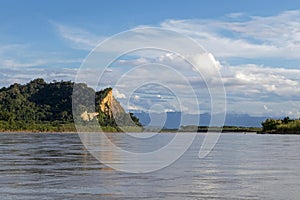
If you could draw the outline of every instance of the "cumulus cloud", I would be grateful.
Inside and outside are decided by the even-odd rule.
[[[201,101],[199,103],[202,112],[209,111],[210,105],[210,97],[206,88],[208,83],[213,87],[219,87],[215,80],[220,70],[227,94],[228,110],[231,112],[244,113],[256,115],[283,115],[298,116],[300,109],[300,71],[297,67],[293,69],[283,64],[285,60],[290,59],[300,62],[300,23],[300,10],[286,11],[273,16],[249,16],[243,13],[231,13],[221,19],[203,19],[167,20],[161,23],[160,27],[176,31],[192,38],[210,52],[194,53],[193,49],[187,51],[181,55],[179,50],[174,52],[160,51],[142,51],[133,53],[133,57],[121,58],[111,68],[107,68],[100,81],[99,87],[113,86],[117,84],[114,94],[122,102],[131,97],[135,102],[134,106],[129,104],[126,109],[139,110],[146,109],[154,103],[159,103],[165,106],[165,110],[177,110],[169,104],[176,104],[176,99],[161,88],[148,87],[142,92],[131,95],[132,90],[156,80],[176,93],[184,102],[181,108],[183,112],[193,113],[198,105],[190,96],[192,87]],[[32,78],[32,73],[39,77],[46,77],[50,79],[56,79],[73,80],[76,75],[76,69],[58,68],[39,69],[38,66],[50,64],[80,62],[79,60],[67,59],[37,59],[28,60],[14,59],[3,55],[15,47],[28,48],[21,45],[9,45],[0,47],[0,64],[4,67],[0,68],[1,85],[16,82],[24,82]],[[141,44],[136,40],[142,38],[144,47],[154,47],[162,44],[171,49],[177,45],[186,48],[185,41],[177,38],[176,34],[172,35],[161,34],[157,31],[149,29],[151,37],[147,39],[147,34],[137,28],[131,37],[116,40],[113,44],[101,50],[109,53],[121,51],[119,47],[126,48],[134,48]],[[104,36],[99,36],[81,28],[74,27],[54,22],[50,22],[61,37],[67,41],[71,48],[89,51],[95,47]],[[99,75],[92,69],[86,69],[80,76],[87,77],[91,80],[99,80]],[[275,59],[281,62],[278,66],[251,64],[248,59],[257,60],[262,63]],[[231,64],[229,59],[241,59],[240,64]],[[20,74],[21,67],[27,68]],[[150,41],[156,41],[153,46]],[[193,62],[189,64],[186,59]],[[195,69],[191,64],[197,65]],[[202,76],[198,75],[200,70]]]
[[[214,73],[210,73],[205,66],[216,65],[220,71],[227,94],[228,107],[230,112],[244,113],[261,116],[270,115],[285,115],[296,116],[299,111],[299,107],[296,102],[300,99],[300,69],[275,68],[261,65],[249,64],[233,66],[228,65],[222,66],[215,58],[211,58],[208,63],[203,61],[198,56],[198,61],[206,72],[206,76],[216,77]],[[172,54],[167,54],[148,61],[151,67],[143,67],[136,69],[123,77],[123,81],[119,82],[120,89],[125,91],[130,88],[129,85],[133,85],[140,86],[154,80],[158,80],[166,86],[177,92],[178,97],[183,99],[185,103],[183,107],[187,107],[184,111],[190,113],[194,112],[189,105],[195,104],[190,96],[192,91],[188,88],[191,86],[201,100],[199,104],[203,112],[210,110],[210,99],[209,92],[206,87],[210,87],[200,75],[192,69],[187,73],[188,66],[185,66],[181,59]],[[164,68],[158,65],[156,67],[152,61],[158,62],[159,61],[172,67],[173,66],[180,76],[176,75],[175,71],[168,71],[173,68]],[[152,97],[148,96],[143,98],[152,98],[152,104],[157,97],[162,97],[162,90],[155,88],[156,93]],[[189,85],[182,79],[181,75],[188,80]],[[139,93],[139,97],[134,96],[133,99],[139,99],[141,98]],[[168,98],[164,98],[164,101],[169,102]],[[147,107],[148,104],[144,104],[144,108]],[[138,107],[143,108],[142,104]],[[176,107],[170,109],[176,110]],[[147,91],[151,91],[148,87]],[[146,101],[138,101],[142,103]]]
[[[118,99],[121,99],[126,98],[126,95],[122,93],[120,93],[118,89],[114,89],[113,92],[114,97]]]
[[[300,95],[300,69],[295,69],[275,68],[256,65],[231,66],[227,66],[222,70],[223,80],[226,89],[227,95],[228,109],[249,114],[263,116],[265,115],[270,116],[278,116],[287,115],[295,117],[300,117],[298,116],[300,109],[299,103]]]
[[[228,92],[235,91],[240,94],[255,95],[262,94],[266,95],[271,94],[275,94],[279,96],[287,98],[291,98],[294,96],[299,96],[300,88],[300,69],[295,69],[275,68],[260,66],[251,64],[253,65],[232,66],[228,67],[222,71],[224,76],[223,81],[225,84]],[[260,96],[255,97],[260,99]],[[233,90],[237,88],[240,90]]]

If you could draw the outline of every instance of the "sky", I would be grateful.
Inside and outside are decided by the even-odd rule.
[[[194,40],[208,52],[207,56],[212,58],[213,64],[219,71],[226,91],[227,113],[248,114],[254,116],[283,116],[300,117],[300,6],[300,2],[289,0],[242,1],[238,0],[181,1],[135,0],[119,1],[115,0],[101,1],[47,0],[43,1],[33,0],[22,1],[14,0],[1,0],[0,13],[0,87],[9,85],[15,82],[25,83],[35,78],[42,77],[48,81],[57,80],[75,80],[78,71],[87,56],[100,42],[114,35],[127,30],[144,27],[155,27],[175,31]],[[165,111],[178,111],[178,96],[182,97],[183,104],[181,111],[188,113],[193,113],[195,104],[199,104],[202,113],[210,110],[209,93],[202,77],[175,55],[169,52],[157,52],[145,51],[140,53],[120,57],[111,67],[103,81],[103,87],[116,82],[115,77],[121,77],[125,73],[130,77],[139,77],[146,81],[152,80],[159,76],[171,87],[162,87],[155,84],[144,85],[138,88],[129,96],[132,82],[125,79],[115,93],[120,102],[126,104],[125,99],[130,99],[131,103],[125,106],[128,110],[138,110],[161,109]],[[167,68],[163,69],[149,66],[146,71],[142,68],[130,73],[130,67],[140,65],[150,65],[155,62],[171,66],[189,81],[198,98],[199,102],[195,102],[189,95],[185,82],[175,81],[173,77],[179,75],[169,73]],[[184,55],[191,58],[201,60],[198,55]],[[206,76],[213,76],[208,69],[203,69]],[[168,38],[160,37],[161,43],[165,43]]]

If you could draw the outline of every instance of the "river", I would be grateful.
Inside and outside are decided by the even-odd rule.
[[[77,134],[60,134],[0,133],[0,157],[1,161],[0,168],[0,200],[15,200],[70,199],[74,200],[89,199],[93,200],[100,199],[189,199],[226,199],[230,200],[247,199],[269,199],[300,200],[300,135],[267,135],[223,133],[212,152],[204,158],[198,159],[198,153],[205,134],[198,134],[189,150],[179,159],[169,166],[155,172],[136,174],[117,171],[106,166],[93,157],[85,148]],[[174,133],[165,133],[156,137],[163,144],[174,137]],[[139,144],[134,144],[132,140],[123,139],[122,144],[124,148],[135,146],[139,148]],[[150,142],[143,144],[142,149],[151,149],[154,145]],[[184,135],[193,133],[180,133]]]

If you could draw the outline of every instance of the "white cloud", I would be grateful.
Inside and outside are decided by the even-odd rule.
[[[249,114],[263,116],[278,116],[287,115],[295,117],[300,117],[298,116],[300,109],[299,103],[300,95],[300,69],[291,69],[267,67],[256,65],[244,65],[240,66],[227,66],[222,69],[223,80],[227,93],[228,109]]]
[[[242,13],[236,13],[228,14],[229,20],[225,18],[221,20],[203,19],[167,20],[161,23],[160,27],[166,29],[173,30],[191,37],[206,49],[219,58],[263,58],[300,59],[300,27],[300,23],[298,19],[300,18],[300,10],[282,12],[277,15],[264,17],[258,16],[247,16]],[[126,32],[124,37],[116,39],[114,43],[111,43],[109,47],[103,47],[103,50],[110,52],[117,52],[124,48],[129,49],[136,47],[142,42],[145,48],[157,45],[151,45],[151,41],[157,41],[158,46],[161,44],[169,46],[171,50],[173,46],[172,42],[168,44],[168,41],[176,41],[176,44],[182,44],[186,43],[175,36],[177,35],[167,35],[161,34],[157,31],[150,29],[146,31],[147,35],[142,30],[136,29],[130,35],[130,37],[126,37]],[[83,29],[63,25],[55,22],[51,22],[62,37],[70,42],[72,47],[87,50],[91,50],[99,43],[100,39],[108,38],[103,36],[98,36]],[[136,60],[137,64],[143,64],[148,54],[144,54],[140,60]],[[127,60],[121,60],[118,62],[125,64]],[[147,26],[139,26],[139,28],[144,28]]]
[[[245,13],[239,12],[235,12],[237,13],[230,13],[226,15],[227,17],[232,18],[240,19],[240,18],[245,16]]]
[[[263,116],[268,115],[286,115],[295,116],[299,109],[296,104],[291,104],[300,98],[300,69],[292,69],[268,67],[261,65],[248,64],[235,66],[226,65],[222,66],[211,54],[195,55],[189,57],[196,60],[202,72],[205,71],[206,81],[181,58],[177,55],[172,53],[166,53],[156,57],[143,59],[143,65],[136,67],[135,64],[139,64],[140,57],[122,62],[131,67],[132,71],[127,71],[127,75],[122,73],[122,65],[120,64],[117,69],[110,74],[109,81],[116,79],[115,82],[119,81],[117,87],[121,91],[129,98],[132,89],[152,81],[157,81],[167,87],[171,88],[184,103],[181,108],[175,107],[164,109],[180,110],[189,113],[194,113],[198,109],[194,109],[196,104],[190,96],[191,92],[188,84],[184,80],[186,78],[193,87],[199,98],[201,98],[200,106],[202,112],[210,111],[210,97],[206,88],[207,79],[210,86],[215,87],[212,79],[216,77],[215,70],[211,73],[210,69],[215,65],[220,70],[227,94],[229,107],[229,112],[244,113]],[[133,100],[141,100],[133,102],[138,103],[140,109],[144,110],[157,99],[162,96],[162,90],[156,89],[153,96],[145,96],[145,94],[139,94],[137,99],[134,95]],[[165,102],[160,102],[163,106],[168,106],[167,103],[174,104],[174,99],[163,98]],[[284,103],[285,109],[280,106],[281,102],[287,101],[291,102],[288,104]],[[150,98],[150,101],[145,101],[145,98]],[[171,67],[169,68],[162,67],[166,65]],[[266,105],[268,105],[268,109],[264,109]],[[214,91],[216,88],[209,88]],[[164,65],[156,65],[159,63]],[[290,109],[286,107],[290,105]]]
[[[93,34],[92,34],[85,30],[80,28],[74,27],[69,26],[65,25],[52,21],[49,22],[56,28],[56,29],[60,35],[61,36],[68,41],[69,41],[73,48],[85,50],[89,50],[89,51],[96,47],[96,46],[103,38],[104,37],[97,36]]]
[[[300,62],[300,10],[282,12],[278,15],[265,17],[257,16],[248,16],[243,13],[232,13],[219,20],[203,19],[167,20],[161,23],[160,27],[177,31],[191,37],[211,53],[195,54],[191,53],[184,55],[179,55],[173,52],[161,51],[157,53],[147,51],[135,53],[136,59],[121,59],[117,62],[119,68],[108,68],[102,78],[101,87],[112,86],[119,80],[125,71],[122,66],[133,67],[143,65],[144,67],[127,74],[124,80],[119,83],[117,90],[114,90],[114,95],[122,101],[129,97],[131,91],[129,89],[154,80],[159,80],[162,85],[172,88],[184,102],[181,108],[184,112],[194,113],[197,102],[190,98],[190,89],[184,78],[196,89],[201,100],[200,105],[202,112],[209,108],[209,96],[204,92],[206,81],[213,83],[217,70],[221,71],[223,81],[227,91],[229,111],[258,115],[288,115],[295,116],[299,115],[300,83],[300,69],[275,68],[271,66],[249,64],[244,58],[261,59],[262,63],[267,60],[275,59],[279,60],[292,59]],[[0,69],[1,85],[14,82],[24,82],[32,78],[32,74],[50,79],[74,80],[76,70],[58,69],[37,69],[38,66],[51,64],[80,62],[81,59],[35,58],[26,61],[5,56],[6,52],[18,48],[26,50],[27,46],[17,45],[0,46],[0,55],[2,68]],[[184,44],[184,40],[177,40],[175,35],[162,35],[152,29],[150,41],[142,31],[136,30],[133,37],[116,40],[113,45],[101,49],[110,53],[120,51],[119,46],[130,49],[139,45],[137,38],[143,38],[144,46],[151,47],[151,40],[156,40],[155,45],[163,44],[171,49],[175,46]],[[65,25],[55,22],[51,22],[61,37],[65,39],[74,48],[88,51],[92,49],[98,44],[99,40],[105,37],[91,33],[83,29]],[[143,109],[154,102],[154,98],[160,101],[161,105],[167,105],[168,99],[161,89],[151,96],[147,94],[140,94],[133,96],[133,100],[142,104],[128,106],[127,109]],[[241,58],[244,63],[236,66],[229,65],[221,66],[218,58],[222,62],[229,58]],[[98,80],[97,74],[91,69],[87,69],[83,75],[91,80]],[[198,67],[203,76],[202,79],[197,73],[183,58],[191,59]],[[173,67],[173,71],[167,68],[153,67],[154,62]],[[176,110],[176,107],[165,107],[165,109]],[[27,69],[23,72],[17,71],[22,67]],[[149,96],[153,101],[145,101]],[[168,101],[174,103],[174,98]],[[165,98],[156,98],[161,96]],[[212,54],[216,55],[217,59]]]
[[[150,61],[148,59],[141,57],[139,58],[130,60],[126,60],[124,59],[118,60],[118,63],[122,65],[127,65],[136,66],[144,64],[148,64]]]
[[[127,110],[132,111],[140,111],[144,109],[143,107],[139,107],[135,105],[130,104],[130,105],[127,106]]]
[[[0,43],[0,69],[11,69],[13,68],[22,73],[28,69],[30,71],[31,69],[41,67],[41,68],[50,67],[54,67],[54,68],[70,66],[73,67],[79,66],[82,61],[83,60],[77,57],[70,58],[66,58],[66,54],[62,52],[49,52],[39,51],[33,50],[33,46],[26,44],[19,44],[1,45]]]
[[[37,67],[42,67],[52,65],[66,64],[75,63],[80,63],[81,61],[81,59],[69,59],[48,58],[44,59],[33,59],[30,61],[23,62],[12,59],[4,59],[0,61],[0,65],[3,67],[10,68],[18,68]]]
[[[76,67],[78,67],[82,59],[76,57],[74,58],[66,58],[66,54],[61,52],[49,52],[39,51],[33,50],[32,46],[28,44],[10,44],[2,45],[0,43],[0,74],[1,78],[0,82],[0,86],[7,86],[13,83],[25,83],[35,78],[43,78],[49,81],[56,80],[74,80],[75,75],[77,70]]]
[[[30,67],[26,67],[26,69],[24,70],[20,70],[20,68],[0,68],[0,87],[7,86],[11,84],[16,83],[24,84],[36,78],[43,78],[47,81],[59,80],[69,80],[74,81],[75,76],[77,72],[77,68],[46,68]]]
[[[126,98],[126,95],[122,93],[120,93],[118,89],[114,89],[113,92],[114,97],[118,99],[121,99]]]
[[[140,96],[138,95],[134,95],[133,98],[134,100],[138,101],[140,98]]]
[[[229,106],[229,112],[245,113],[260,116],[276,116],[285,115],[296,116],[299,111],[299,106],[296,102],[300,99],[300,69],[273,68],[260,65],[248,64],[236,66],[221,66],[217,60],[213,59],[211,64],[217,64],[220,70],[227,94],[227,99]],[[185,104],[181,106],[181,111],[192,113],[196,110],[192,110],[195,103],[190,97],[191,93],[189,86],[180,76],[176,75],[176,72],[158,65],[154,65],[152,59],[149,64],[152,67],[141,67],[136,69],[128,74],[122,76],[123,81],[120,81],[118,87],[127,94],[131,93],[127,89],[145,84],[150,81],[160,80],[163,85],[171,88]],[[189,73],[186,72],[188,68],[174,55],[169,54],[164,56],[161,56],[154,60],[169,64],[171,66],[175,66],[175,70],[189,81],[201,99],[200,105],[202,112],[209,111],[210,103],[210,97],[205,88],[205,82],[196,72],[190,69]],[[156,95],[152,97],[148,96],[143,98],[153,98],[160,98],[162,95],[158,89],[156,89]],[[199,63],[203,66],[208,66],[200,58]],[[164,99],[167,102],[174,102],[174,100]],[[209,76],[214,77],[213,73]],[[142,105],[138,106],[142,109]],[[176,107],[171,109],[176,110]]]
[[[258,95],[259,93],[262,95],[275,94],[282,97],[291,98],[294,96],[299,96],[300,88],[300,69],[294,69],[276,68],[266,67],[255,65],[244,65],[242,66],[233,66],[224,68],[222,71],[223,77],[224,75],[223,81],[225,84],[228,92],[231,92],[230,89],[238,88],[237,94]]]
[[[191,37],[197,41],[207,49],[218,57],[233,57],[254,58],[269,57],[292,58],[300,58],[300,33],[300,10],[296,10],[294,11],[287,11],[274,16],[265,17],[255,16],[249,16],[248,19],[242,21],[238,20],[240,16],[245,16],[241,14],[233,14],[233,20],[228,21],[222,20],[202,20],[196,19],[188,20],[168,20],[162,23],[161,22],[161,27],[177,31]],[[229,33],[229,36],[223,33]],[[234,21],[235,17],[237,20]]]
[[[25,44],[7,44],[5,45],[0,45],[0,54],[4,54],[8,51],[14,51],[23,50],[27,48],[29,46]]]
[[[160,27],[166,29],[173,30],[191,37],[210,52],[220,58],[266,58],[270,57],[277,58],[285,58],[300,59],[300,41],[300,23],[298,19],[300,18],[300,10],[286,11],[273,16],[247,16],[242,13],[232,13],[227,15],[231,20],[221,19],[223,20],[201,19],[167,20],[161,23]],[[116,52],[123,48],[131,49],[131,47],[136,47],[142,40],[144,47],[149,47],[153,46],[153,40],[157,41],[157,45],[162,44],[171,48],[175,45],[167,41],[174,40],[178,45],[185,42],[176,37],[176,35],[163,35],[158,31],[148,29],[145,36],[145,31],[137,29],[131,33],[123,38],[115,39],[115,43],[106,48],[101,49],[103,50]],[[92,50],[99,42],[108,37],[93,34],[83,29],[64,25],[51,21],[58,32],[64,39],[68,40],[73,47],[85,50]],[[148,26],[140,26],[137,28],[145,28]]]

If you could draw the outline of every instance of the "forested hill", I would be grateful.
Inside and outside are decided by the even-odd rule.
[[[75,131],[74,122],[72,111],[72,99],[73,87],[75,86],[80,89],[75,91],[84,93],[81,98],[85,98],[88,99],[94,95],[96,96],[95,102],[97,115],[94,120],[99,120],[101,126],[116,127],[116,123],[112,117],[107,115],[100,110],[100,104],[103,98],[105,98],[108,92],[112,90],[111,88],[96,92],[85,84],[73,84],[75,83],[70,81],[52,82],[48,83],[41,79],[36,79],[24,85],[18,84],[16,83],[8,87],[4,87],[0,89],[0,131]],[[132,116],[132,118],[139,126],[138,119]],[[82,111],[90,109],[82,107]]]

